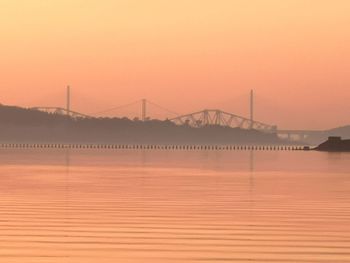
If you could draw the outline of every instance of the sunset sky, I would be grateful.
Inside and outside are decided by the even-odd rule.
[[[256,118],[261,121],[277,125],[282,128],[309,129],[321,129],[350,124],[350,0],[141,0],[0,0],[0,103],[27,107],[36,106],[63,106],[65,102],[65,87],[68,83],[72,88],[72,109],[89,114],[145,98],[180,113],[187,113],[205,108],[218,108],[238,114],[248,116],[249,89],[254,89],[256,94]],[[116,111],[110,115],[119,115],[124,113]]]

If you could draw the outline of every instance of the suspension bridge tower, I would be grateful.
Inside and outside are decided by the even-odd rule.
[[[70,92],[71,92],[70,88],[69,84],[67,87],[66,100],[66,109],[68,117],[70,115],[71,105],[70,106],[71,102],[71,96]]]
[[[146,99],[142,99],[142,103],[141,116],[142,121],[145,122],[147,118],[147,111],[146,113],[147,109],[147,101]]]
[[[250,129],[253,129],[254,117],[254,92],[255,91],[251,90],[250,95],[250,120],[251,126],[250,124]]]

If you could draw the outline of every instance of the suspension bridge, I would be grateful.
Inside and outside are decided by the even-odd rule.
[[[194,128],[199,128],[207,126],[219,126],[244,129],[251,129],[267,133],[275,133],[280,137],[292,141],[302,141],[313,135],[323,135],[326,131],[314,130],[281,130],[275,125],[265,123],[254,120],[254,95],[252,90],[250,94],[250,116],[249,118],[241,116],[218,109],[206,109],[186,114],[180,114],[160,105],[149,100],[143,99],[122,105],[110,108],[90,114],[84,114],[71,110],[71,102],[70,87],[67,88],[66,108],[60,107],[33,107],[32,109],[54,114],[66,115],[74,119],[81,118],[93,118],[100,117],[113,112],[133,106],[137,106],[139,110],[139,115],[134,117],[135,120],[148,121],[151,119],[147,109],[152,106],[166,113],[167,115],[166,119],[178,125],[187,125]]]

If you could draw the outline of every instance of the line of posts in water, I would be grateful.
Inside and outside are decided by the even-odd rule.
[[[34,148],[69,149],[110,149],[133,150],[229,150],[265,150],[276,151],[281,150],[285,151],[300,150],[304,150],[308,148],[304,146],[278,145],[165,145],[151,144],[147,145],[139,144],[44,144],[12,143],[4,143],[0,145],[1,148]]]

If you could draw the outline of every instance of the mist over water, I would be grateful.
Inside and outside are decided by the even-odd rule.
[[[265,151],[166,151],[162,150],[140,151],[130,150],[0,149],[0,262],[51,262],[55,263],[100,262],[342,262],[350,262],[350,177],[350,153],[340,153]]]

